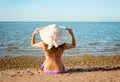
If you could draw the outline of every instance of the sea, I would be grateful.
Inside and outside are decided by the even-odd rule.
[[[76,48],[71,49],[67,50],[62,54],[65,56],[71,56],[90,55],[98,56],[103,55],[107,55],[105,56],[120,54],[120,22],[0,22],[0,57],[13,56],[11,57],[24,56],[44,56],[44,52],[43,52],[42,48],[33,48],[31,45],[31,37],[34,30],[39,27],[44,27],[50,24],[56,24],[60,26],[64,26],[70,28],[72,28],[76,39],[77,44]],[[37,43],[41,41],[40,36],[41,35],[37,34],[36,39]],[[71,43],[71,38],[69,35],[69,38],[68,43]]]

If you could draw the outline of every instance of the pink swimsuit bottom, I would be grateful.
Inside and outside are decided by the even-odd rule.
[[[46,70],[45,72],[48,74],[59,74],[64,72],[65,70],[64,64],[63,66],[62,64],[63,72],[62,70],[54,71],[50,71]],[[44,69],[44,65],[42,63],[41,68],[42,72]]]

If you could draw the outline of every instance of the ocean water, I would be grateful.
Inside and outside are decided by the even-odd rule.
[[[120,22],[0,22],[0,57],[9,56],[43,56],[44,54],[43,50],[39,48],[34,48],[30,45],[32,33],[36,27],[43,27],[48,25],[51,24],[55,24],[72,28],[75,35],[76,40],[77,44],[77,47],[69,50],[66,50],[63,54],[66,56],[76,56],[88,54],[91,55],[111,55],[120,54]],[[41,41],[39,34],[36,36],[37,42]],[[72,42],[71,41],[71,37],[69,37],[68,43]]]

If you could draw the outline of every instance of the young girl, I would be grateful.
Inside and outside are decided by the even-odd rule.
[[[74,34],[71,28],[66,28],[67,32],[68,31],[72,38],[72,43],[64,43],[58,46],[59,47],[52,46],[52,48],[48,49],[49,45],[47,44],[43,41],[36,43],[35,41],[35,37],[38,32],[41,32],[39,31],[43,29],[42,28],[38,28],[33,32],[31,42],[31,46],[32,46],[36,48],[43,48],[45,55],[45,60],[41,67],[41,70],[47,73],[48,74],[57,74],[61,73],[65,71],[65,68],[61,61],[61,57],[64,51],[64,50],[72,48],[75,48],[76,46],[76,41],[74,35]]]

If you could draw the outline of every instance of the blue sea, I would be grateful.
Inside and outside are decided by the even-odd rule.
[[[31,37],[33,32],[35,28],[39,27],[43,27],[48,25],[51,24],[56,24],[58,25],[67,27],[72,28],[74,33],[75,33],[75,37],[77,42],[77,47],[69,50],[67,50],[62,54],[65,56],[71,56],[88,55],[96,55],[94,56],[103,55],[113,55],[120,54],[120,22],[0,22],[0,57],[11,56],[15,57],[18,56],[43,56],[44,54],[43,50],[39,48],[35,48],[31,47]],[[37,42],[41,41],[39,34],[36,36]],[[71,41],[71,37],[69,37],[68,43],[72,42]]]

